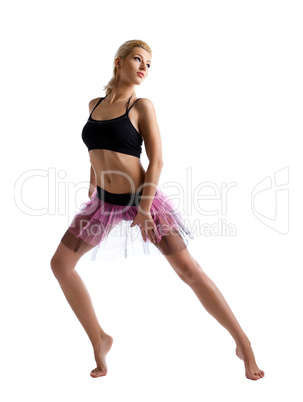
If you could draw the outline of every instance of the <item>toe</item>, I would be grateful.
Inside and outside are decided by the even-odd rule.
[[[98,368],[95,369],[90,372],[91,376],[95,378],[98,377],[104,376],[108,373],[107,372],[106,370],[102,370]]]
[[[256,373],[252,372],[248,373],[247,373],[246,377],[249,379],[254,380],[256,380],[260,378],[257,374],[256,376]]]

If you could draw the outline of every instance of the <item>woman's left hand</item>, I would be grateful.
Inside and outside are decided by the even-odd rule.
[[[154,243],[160,240],[158,234],[156,226],[150,212],[145,211],[143,212],[138,211],[130,227],[132,227],[136,225],[138,225],[141,231],[143,239],[146,243],[147,237],[151,240],[150,241]]]

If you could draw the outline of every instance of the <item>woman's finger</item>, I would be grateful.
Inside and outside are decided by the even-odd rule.
[[[150,236],[153,242],[155,243],[156,242],[156,238],[155,233],[153,228],[150,232]]]
[[[148,237],[151,242],[155,242],[154,241],[150,230],[148,233]]]
[[[149,220],[148,222],[148,226],[147,231],[148,237],[152,243],[153,241],[154,243],[154,225],[153,221]]]
[[[155,224],[154,223],[153,233],[156,241],[157,241],[159,237],[157,228]]]

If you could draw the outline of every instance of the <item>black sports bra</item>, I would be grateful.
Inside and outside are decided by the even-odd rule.
[[[137,99],[130,108],[128,108],[131,97],[129,98],[126,112],[121,116],[108,120],[95,120],[91,117],[93,112],[96,108],[106,96],[101,98],[93,109],[82,131],[82,139],[89,151],[93,149],[105,149],[135,156],[139,158],[142,151],[143,138],[135,128],[131,122],[128,115],[129,112],[134,105],[140,98]]]

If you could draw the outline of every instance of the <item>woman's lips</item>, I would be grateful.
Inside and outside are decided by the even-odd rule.
[[[137,73],[142,79],[144,76],[144,74],[142,73]]]

